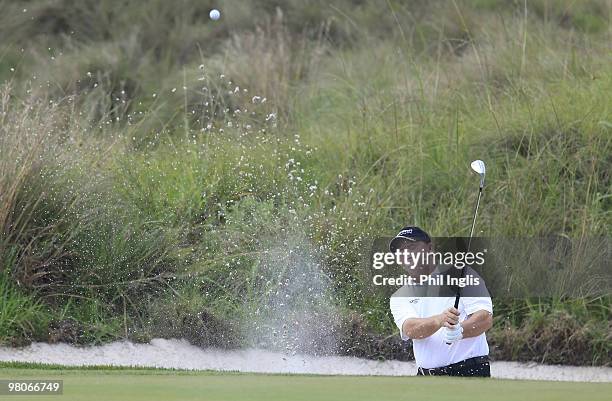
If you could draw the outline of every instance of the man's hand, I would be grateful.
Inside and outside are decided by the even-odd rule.
[[[443,327],[451,327],[458,324],[459,315],[459,311],[453,307],[451,307],[439,315],[435,315],[427,318],[412,318],[406,319],[402,326],[402,330],[405,335],[414,340],[426,338],[433,334]]]
[[[438,316],[437,314],[437,320],[439,327],[452,328],[457,325],[459,321],[459,317],[460,313],[456,308],[450,307]]]
[[[445,335],[445,342],[448,344],[452,344],[456,342],[457,342],[463,338],[463,327],[458,324],[451,328],[446,327],[445,330],[444,337]]]
[[[445,329],[444,333],[445,341],[449,345],[462,339],[463,337],[463,329],[459,323],[459,317],[460,313],[456,308],[450,307],[441,314],[439,315],[440,323],[440,327],[444,327]]]

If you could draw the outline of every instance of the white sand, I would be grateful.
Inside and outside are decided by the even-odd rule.
[[[153,339],[150,344],[136,344],[129,342],[116,342],[101,346],[77,347],[65,344],[35,343],[23,348],[14,348],[0,347],[0,361],[16,361],[58,364],[74,366],[101,365],[156,367],[198,370],[213,370],[270,373],[297,373],[339,375],[387,375],[391,376],[414,375],[416,370],[414,362],[386,361],[382,362],[350,357],[331,356],[321,357],[298,355],[286,355],[282,353],[256,349],[250,349],[230,351],[211,349],[204,349],[194,346],[183,340]],[[492,363],[492,375],[497,378],[543,380],[600,382],[612,382],[612,367],[583,367],[542,365],[500,361]]]

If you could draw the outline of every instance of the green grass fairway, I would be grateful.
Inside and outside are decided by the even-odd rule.
[[[540,400],[563,401],[587,400],[591,401],[608,400],[612,391],[612,383],[593,384],[583,383],[500,380],[405,377],[369,377],[277,375],[195,372],[135,369],[82,370],[76,369],[60,369],[56,370],[0,368],[0,379],[64,379],[64,396],[3,396],[4,399],[27,400],[72,400],[101,401],[124,400],[130,401],[175,400],[216,400],[282,401],[297,400],[312,401],[325,400],[334,401],[345,400],[349,401],[448,400],[458,401],[499,400]]]

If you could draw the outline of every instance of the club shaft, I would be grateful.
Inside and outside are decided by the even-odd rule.
[[[471,243],[473,237],[478,211],[482,193],[482,187],[480,187],[476,205],[470,232],[467,250],[469,253],[470,249]]]
[[[468,243],[467,252],[470,252],[471,242],[473,237],[475,226],[477,216],[480,202],[482,194],[482,185],[479,189],[479,192],[475,209],[469,238]],[[454,307],[458,310],[461,294],[461,287],[458,287],[455,299]],[[461,271],[461,278],[463,278],[465,270],[465,266]]]

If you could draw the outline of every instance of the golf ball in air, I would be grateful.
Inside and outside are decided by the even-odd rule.
[[[216,9],[212,9],[209,14],[210,18],[213,20],[218,20],[220,17],[220,11]]]

